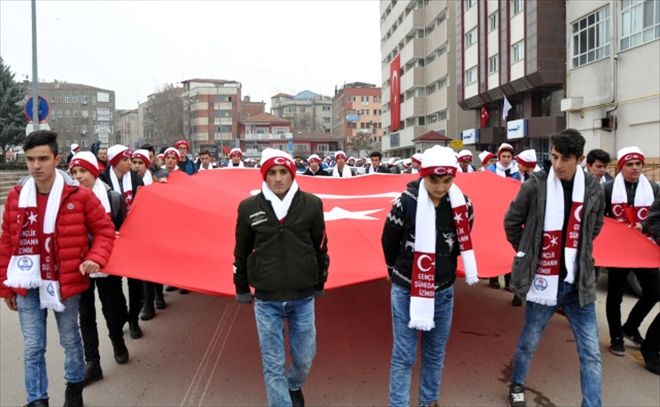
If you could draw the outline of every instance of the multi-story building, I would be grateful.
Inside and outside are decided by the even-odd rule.
[[[239,120],[243,120],[248,118],[265,112],[265,102],[261,101],[259,102],[255,102],[251,101],[249,96],[244,96],[242,100],[239,105]]]
[[[184,90],[182,95],[184,107],[183,122],[183,130],[184,138],[190,140],[192,150],[196,151],[202,146],[217,146],[238,147],[240,142],[239,133],[239,107],[241,100],[241,83],[233,80],[199,79],[189,79],[182,82]]]
[[[382,148],[386,156],[408,157],[422,149],[422,142],[417,139],[431,130],[456,139],[465,128],[473,127],[473,114],[462,111],[457,105],[456,90],[456,67],[454,63],[457,54],[455,44],[457,11],[454,0],[387,0],[380,3],[382,90]]]
[[[566,1],[567,48],[566,79],[566,97],[561,104],[566,116],[568,126],[580,130],[587,140],[586,149],[600,148],[609,152],[614,160],[617,151],[624,147],[634,145],[640,147],[647,157],[647,164],[660,162],[660,1],[619,0]],[[660,172],[655,171],[656,180],[660,178]]]
[[[566,48],[565,41],[565,0],[526,1],[522,0],[459,0],[451,3],[457,14],[456,59],[457,80],[455,84],[458,94],[458,102],[462,108],[473,112],[472,127],[463,133],[463,141],[477,150],[489,149],[493,151],[501,142],[509,142],[519,151],[526,148],[535,148],[540,157],[548,158],[550,136],[564,129],[565,121],[559,105],[564,94]],[[504,120],[503,114],[505,98],[511,106]]]
[[[285,93],[279,93],[271,97],[271,114],[282,118],[291,121],[294,134],[301,134],[305,132],[321,132],[330,134],[332,126],[332,98],[306,90],[293,96]]]
[[[118,109],[115,114],[114,125],[114,140],[111,144],[121,144],[133,149],[139,147],[138,143],[139,139],[139,118],[138,109],[126,110]]]
[[[50,113],[46,120],[52,130],[58,133],[58,141],[61,152],[68,153],[70,144],[75,143],[81,145],[83,149],[89,149],[93,143],[98,141],[103,145],[107,145],[109,141],[109,136],[113,134],[113,119],[115,112],[115,95],[114,91],[99,88],[87,85],[55,81],[38,83],[38,95],[44,98],[49,104]],[[29,82],[23,83],[29,98],[31,87]]]
[[[169,86],[159,92],[148,95],[147,101],[142,104],[138,107],[138,120],[142,122],[143,135],[140,139],[139,144],[148,143],[157,148],[173,146],[176,141],[183,138],[184,109],[183,88],[178,87]]]
[[[336,90],[332,103],[332,135],[343,138],[349,150],[349,154],[356,154],[363,150],[367,152],[381,149],[382,128],[381,117],[382,110],[381,105],[381,88],[371,84],[359,82],[355,82],[344,85],[340,90]]]

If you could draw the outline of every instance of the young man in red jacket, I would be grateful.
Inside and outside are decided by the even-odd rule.
[[[5,204],[0,242],[0,295],[11,310],[18,311],[24,343],[25,382],[28,406],[48,406],[48,383],[45,359],[47,309],[52,309],[56,318],[61,343],[65,351],[65,378],[67,382],[65,394],[65,407],[83,406],[82,391],[85,372],[83,349],[77,321],[80,294],[89,287],[89,274],[97,272],[107,263],[114,243],[114,228],[101,203],[90,190],[82,188],[67,175],[56,168],[61,158],[58,153],[57,134],[50,131],[35,131],[28,136],[23,147],[30,176],[9,192]],[[94,237],[90,248],[88,234]]]

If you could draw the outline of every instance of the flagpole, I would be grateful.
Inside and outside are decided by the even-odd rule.
[[[39,103],[37,87],[38,82],[37,69],[37,42],[36,19],[36,0],[31,0],[32,43],[32,111],[33,125],[35,131],[40,129],[39,110]]]

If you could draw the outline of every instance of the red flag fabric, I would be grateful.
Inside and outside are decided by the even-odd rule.
[[[482,106],[481,109],[480,122],[480,126],[481,128],[485,128],[487,125],[489,117],[489,114],[485,106]]]
[[[211,294],[234,294],[232,275],[234,236],[238,203],[246,197],[259,192],[261,185],[260,173],[251,167],[200,172],[192,177],[176,171],[170,175],[166,184],[157,183],[140,189],[132,209],[122,227],[109,263],[104,272],[168,284]],[[323,199],[331,263],[326,289],[335,288],[383,278],[386,274],[380,239],[385,219],[395,198],[399,196],[409,181],[416,179],[416,175],[374,174],[344,179],[325,177],[296,176],[301,189],[316,194]],[[488,172],[476,172],[457,176],[456,183],[474,203],[475,220],[471,235],[480,277],[498,276],[510,271],[514,250],[506,240],[503,228],[503,215],[520,188],[520,183]],[[635,230],[609,219],[595,243],[594,255],[599,266],[658,267],[660,263],[657,246]],[[463,266],[459,260],[459,272]]]
[[[224,146],[223,144],[223,151],[226,156],[229,156],[231,152],[231,150],[228,146]]]
[[[400,126],[400,102],[401,104],[400,95],[400,55],[398,55],[390,62],[390,100],[389,105],[391,122],[390,127],[392,132],[397,131]]]

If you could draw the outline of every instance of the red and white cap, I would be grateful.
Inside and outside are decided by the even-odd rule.
[[[229,158],[230,157],[237,156],[242,158],[243,156],[243,154],[240,148],[234,148],[230,150]]]
[[[340,150],[334,153],[334,157],[336,161],[337,158],[344,158],[342,159],[346,160],[347,156],[345,152]]]
[[[108,148],[107,152],[109,165],[114,167],[124,158],[128,157],[129,159],[131,156],[131,152],[129,148],[125,146],[120,144],[116,144]]]
[[[519,165],[523,165],[529,168],[533,168],[537,165],[537,160],[536,153],[534,149],[523,150],[520,154],[515,158]]]
[[[457,154],[458,161],[469,162],[471,162],[473,158],[473,155],[471,151],[466,149],[462,150]]]
[[[447,175],[455,176],[458,169],[458,165],[456,155],[452,148],[436,145],[424,151],[422,155],[422,160],[420,173],[422,177],[434,175],[442,176]]]
[[[296,166],[292,157],[287,153],[281,150],[271,148],[267,148],[263,150],[261,158],[261,165],[260,172],[265,182],[268,171],[274,166],[281,165],[287,168],[291,174],[292,178],[295,178],[296,172]]]
[[[79,151],[81,147],[80,146],[79,144],[75,143],[74,143],[70,145],[70,151],[75,154],[75,153]]]
[[[640,148],[636,146],[632,146],[628,147],[621,148],[617,153],[617,169],[620,171],[626,162],[634,160],[639,160],[644,164],[645,157]]]
[[[412,155],[411,160],[411,161],[416,162],[421,165],[422,161],[422,153],[416,153]]]
[[[160,153],[156,155],[157,158],[161,160],[165,159],[164,158],[164,154],[162,153]]]
[[[163,159],[164,159],[169,155],[175,155],[177,161],[180,160],[180,154],[177,148],[171,147],[170,147],[166,149],[163,154]]]
[[[316,154],[312,154],[308,157],[307,161],[310,162],[314,162],[321,163],[321,158]]]
[[[137,158],[142,160],[145,164],[148,168],[149,167],[151,163],[150,158],[149,151],[145,149],[139,149],[135,151],[134,151],[132,155],[133,159]]]
[[[178,148],[182,145],[186,147],[189,152],[190,150],[190,146],[188,142],[188,141],[182,139],[182,140],[177,141],[175,144],[175,148],[179,149]]]
[[[83,151],[75,154],[72,158],[69,164],[69,170],[72,170],[75,166],[79,166],[84,168],[91,173],[92,173],[95,178],[99,175],[98,161],[92,152],[88,151]]]
[[[515,150],[514,150],[513,146],[507,143],[502,143],[499,147],[497,153],[498,160],[500,155],[503,151],[508,151],[513,155],[515,154]]]
[[[488,162],[491,159],[496,158],[495,154],[492,153],[488,151],[482,151],[478,156],[482,164],[482,166],[485,166]]]

